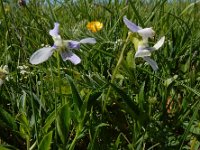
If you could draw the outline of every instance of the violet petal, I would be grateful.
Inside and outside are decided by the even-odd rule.
[[[57,23],[54,23],[54,28],[53,29],[49,31],[49,34],[53,37],[57,37],[59,34],[59,23],[55,22]]]
[[[85,43],[94,44],[96,43],[96,39],[92,38],[85,38],[81,40],[80,39],[80,43],[84,43],[83,44]]]
[[[157,71],[158,70],[158,66],[156,62],[149,57],[143,57],[144,60],[151,66],[154,71]]]
[[[127,27],[133,32],[139,32],[137,31],[141,29],[142,28],[136,25],[126,18],[126,16],[124,16],[123,19],[124,22]]]
[[[70,61],[74,64],[76,65],[80,63],[81,61],[81,60],[77,55],[72,52],[68,50],[69,51],[64,51],[60,52],[61,58],[62,56],[63,61],[69,60]]]
[[[80,47],[80,42],[71,40],[69,40],[68,43],[68,48],[71,49],[79,49]]]
[[[55,48],[53,47],[45,47],[43,48],[42,48],[33,53],[31,57],[30,56],[30,60],[29,60],[31,64],[36,64],[34,65],[39,64],[49,59],[50,55],[51,57],[52,55],[55,50]]]

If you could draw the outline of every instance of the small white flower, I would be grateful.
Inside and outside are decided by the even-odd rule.
[[[17,70],[18,69],[22,70],[23,68],[23,66],[17,66]]]
[[[123,40],[121,39],[117,39],[115,42],[115,44],[120,45],[122,44]]]
[[[23,69],[28,69],[28,66],[24,65],[23,64]]]
[[[19,66],[16,68],[20,70],[20,74],[22,74],[23,75],[27,73],[28,66],[24,65],[20,66]]]
[[[49,33],[52,37],[54,41],[54,45],[51,47],[44,47],[38,50],[34,53],[32,55],[30,58],[30,63],[33,64],[39,64],[49,59],[50,55],[51,57],[54,51],[58,51],[60,54],[63,60],[64,61],[68,60],[75,64],[75,65],[80,63],[81,61],[81,59],[75,54],[70,50],[73,49],[79,49],[81,44],[87,43],[94,44],[96,43],[96,40],[93,38],[86,38],[79,41],[67,40],[62,40],[61,36],[59,34],[59,23],[54,23],[54,27],[53,29],[49,31]]]
[[[25,74],[28,72],[25,70],[20,70],[20,74],[24,75]]]

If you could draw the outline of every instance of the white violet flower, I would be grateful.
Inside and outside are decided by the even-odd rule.
[[[152,52],[159,49],[164,43],[165,39],[164,35],[153,47],[149,47],[148,42],[148,38],[153,38],[154,34],[155,36],[155,31],[151,28],[144,28],[144,29],[136,25],[125,17],[124,15],[123,20],[125,24],[128,28],[130,30],[135,33],[138,33],[142,38],[142,40],[137,39],[139,38],[134,37],[135,40],[133,40],[135,46],[137,50],[135,54],[135,58],[138,57],[139,57],[143,58],[146,62],[150,64],[150,65],[154,71],[158,70],[158,66],[156,62],[150,58]]]
[[[149,44],[143,41],[139,41],[138,44],[138,48],[135,54],[135,58],[138,57],[139,57],[143,58],[146,62],[150,64],[150,65],[154,71],[158,70],[158,66],[156,62],[150,58],[152,52],[159,49],[164,43],[165,40],[165,36],[163,36],[153,47],[149,47],[148,45]]]

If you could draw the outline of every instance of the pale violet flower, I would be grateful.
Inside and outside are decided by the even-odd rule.
[[[156,62],[150,58],[152,52],[159,49],[164,43],[165,39],[164,35],[153,47],[149,47],[148,45],[149,44],[143,41],[143,40],[138,42],[138,48],[135,54],[135,57],[139,57],[143,58],[146,62],[150,64],[150,65],[154,71],[158,70],[158,66]]]
[[[155,34],[155,31],[151,28],[143,28],[134,24],[134,23],[129,20],[128,20],[126,16],[125,17],[124,15],[123,20],[128,29],[132,31],[133,32],[138,33],[143,39],[144,40],[148,40],[148,38],[152,38]]]
[[[93,38],[85,38],[79,41],[67,40],[63,40],[59,34],[59,23],[54,23],[54,27],[53,29],[49,31],[49,33],[52,37],[54,41],[54,45],[51,47],[44,47],[38,50],[35,53],[34,52],[30,58],[30,63],[33,64],[39,64],[49,59],[50,55],[51,57],[54,51],[58,51],[60,54],[63,60],[64,61],[68,60],[75,64],[75,65],[80,63],[81,61],[81,59],[75,54],[70,50],[74,49],[78,49],[80,48],[80,44],[86,44],[84,43],[95,44],[96,42],[97,41]]]

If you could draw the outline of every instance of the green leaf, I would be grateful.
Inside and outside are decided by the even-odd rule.
[[[87,149],[91,150],[95,149],[94,148],[95,141],[98,135],[99,129],[103,127],[109,126],[109,124],[103,123],[99,124],[99,125],[95,127],[95,132],[93,137],[92,138],[91,142],[89,144]]]
[[[27,105],[26,107],[27,99],[27,94],[23,89],[22,93],[23,93],[21,97],[20,96],[20,101],[18,101],[18,105],[20,110],[25,111],[26,111],[26,109]]]
[[[91,93],[91,90],[86,96],[84,99],[83,104],[81,108],[81,118],[80,119],[84,120],[87,113],[88,101],[90,97]]]
[[[55,118],[55,111],[54,111],[46,118],[45,122],[45,126],[44,124],[43,129],[44,133],[47,133],[48,130],[51,126],[52,122],[54,122]]]
[[[133,101],[132,100],[125,92],[113,84],[110,83],[110,84],[115,91],[119,94],[124,102],[125,102],[128,109],[132,111],[130,112],[134,112],[133,113],[137,119],[138,117],[139,119],[140,114],[140,110],[135,102]]]
[[[72,78],[68,75],[66,75],[67,78],[69,82],[71,87],[73,100],[74,104],[78,106],[79,109],[79,111],[83,103],[78,91],[74,83]]]
[[[28,127],[29,126],[29,122],[25,114],[26,113],[21,113],[17,115],[17,120],[22,124],[23,124]]]
[[[40,99],[36,94],[32,93],[31,93],[33,96],[35,101],[36,100],[39,104],[46,112],[46,109],[44,104],[42,100],[40,100]]]
[[[10,127],[14,129],[17,129],[17,124],[16,126],[15,120],[11,115],[11,114],[6,111],[1,107],[0,108],[0,120],[1,120]]]
[[[191,145],[190,150],[199,150],[200,144],[200,142],[195,138],[194,138],[190,141]]]
[[[132,50],[128,52],[127,55],[126,59],[128,67],[131,68],[136,68],[134,56],[134,51]]]
[[[192,3],[189,4],[191,5],[189,5],[181,12],[180,16],[187,12],[188,14],[188,8],[189,10],[192,6],[194,10],[194,6],[198,3],[200,2],[200,0],[198,0]]]
[[[39,150],[50,150],[51,143],[52,139],[52,133],[54,132],[50,131],[49,133],[45,135],[39,145]]]
[[[118,149],[120,144],[123,143],[121,141],[121,137],[122,133],[120,133],[117,138],[117,139],[114,144],[116,150],[117,149]]]
[[[180,65],[180,70],[184,73],[186,73],[190,68],[191,63],[190,65],[190,59],[188,57],[188,61],[187,59],[186,63]]]
[[[71,120],[70,111],[70,106],[67,104],[64,105],[59,109],[57,117],[57,130],[60,138],[63,144],[65,144],[67,140],[67,133],[68,135]]]
[[[25,114],[26,113],[21,113],[16,116],[18,117],[16,117],[20,124],[20,133],[23,137],[27,139],[30,135],[30,125],[28,120]]]
[[[168,87],[170,84],[174,82],[174,79],[175,81],[178,77],[178,75],[174,75],[174,76],[165,80],[164,79],[164,84],[163,82],[164,86]]]
[[[144,92],[145,82],[143,82],[142,87],[141,86],[140,91],[138,97],[138,102],[140,109],[142,109],[143,111],[144,107],[143,109],[144,99]]]
[[[131,8],[132,6],[133,11],[135,14],[135,15],[142,27],[144,27],[144,23],[142,19],[142,17],[141,17],[139,12],[135,6],[136,6],[136,2],[134,1],[129,1]]]
[[[13,150],[8,148],[7,148],[1,145],[0,146],[0,150]]]

